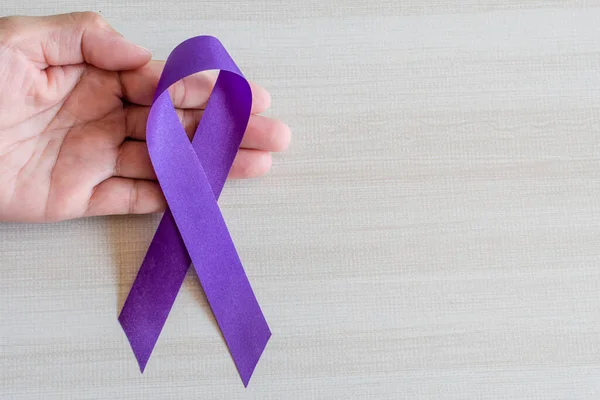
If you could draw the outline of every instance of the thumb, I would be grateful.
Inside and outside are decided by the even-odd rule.
[[[13,35],[17,42],[12,46],[27,56],[30,60],[45,66],[58,66],[85,63],[91,64],[99,68],[109,70],[122,70],[137,69],[150,61],[151,53],[147,50],[128,41],[115,30],[98,14],[91,12],[83,12],[41,17],[19,17],[8,28],[16,30]]]

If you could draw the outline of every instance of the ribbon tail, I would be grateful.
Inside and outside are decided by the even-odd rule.
[[[167,209],[160,223],[132,287],[119,316],[119,321],[127,337],[142,373],[158,339],[189,268],[191,261],[177,228],[171,212]]]

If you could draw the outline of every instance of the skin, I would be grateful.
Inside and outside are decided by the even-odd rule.
[[[153,213],[164,211],[166,204],[152,167],[145,142],[145,126],[149,108],[164,62],[151,60],[151,52],[126,40],[98,14],[86,12],[43,17],[0,17],[0,221],[27,222],[49,222],[100,215]],[[271,152],[283,151],[290,142],[290,132],[285,123],[259,115],[270,106],[270,96],[265,89],[252,82],[253,110],[242,144],[230,172],[230,178],[249,178],[264,175],[271,166]],[[182,80],[169,90],[182,123],[191,139],[215,81],[215,75],[200,73]]]

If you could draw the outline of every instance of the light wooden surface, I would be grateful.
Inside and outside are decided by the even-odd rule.
[[[290,151],[275,158],[273,172],[264,179],[227,184],[220,202],[245,267],[274,334],[248,388],[244,390],[194,275],[189,275],[143,377],[116,318],[156,227],[157,217],[98,218],[51,225],[0,225],[0,397],[8,399],[369,399],[599,399],[600,391],[600,1],[514,0],[461,1],[427,0],[333,0],[173,1],[7,0],[0,5],[0,14],[48,14],[77,10],[98,10],[116,27],[163,59],[178,42],[200,33],[219,36],[247,76],[265,85],[273,94],[272,114],[287,121],[295,133]]]

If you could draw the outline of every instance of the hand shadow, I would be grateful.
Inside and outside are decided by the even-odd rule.
[[[110,238],[110,243],[117,286],[117,315],[119,315],[129,292],[132,286],[153,236],[157,225],[160,220],[160,216],[115,216],[109,217],[108,227]]]

